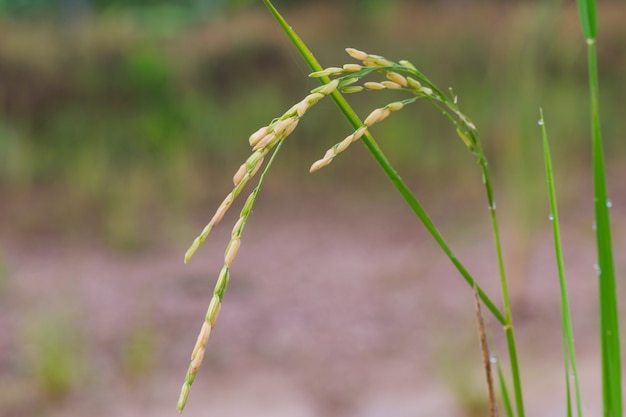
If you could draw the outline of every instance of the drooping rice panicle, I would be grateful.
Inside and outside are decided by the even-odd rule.
[[[215,286],[212,298],[191,355],[190,362],[181,390],[177,406],[178,410],[182,412],[184,408],[193,382],[201,365],[205,352],[207,343],[214,327],[221,308],[223,297],[227,287],[230,275],[230,268],[239,250],[241,243],[241,238],[246,224],[250,215],[257,196],[263,184],[265,177],[271,166],[276,155],[280,149],[282,142],[280,142],[274,152],[263,172],[260,178],[257,186],[248,197],[242,209],[238,220],[233,227],[231,234],[231,239],[224,253],[224,263]]]
[[[263,163],[265,155],[276,146],[275,150],[260,178],[258,185],[249,196],[242,209],[238,220],[233,228],[230,241],[224,253],[224,264],[219,276],[202,326],[191,356],[191,361],[181,391],[177,405],[178,409],[182,411],[185,405],[193,382],[204,357],[205,347],[216,321],[221,307],[222,299],[228,283],[231,265],[235,258],[241,244],[241,236],[259,191],[276,154],[282,145],[282,141],[294,131],[298,124],[299,120],[309,108],[338,88],[340,80],[334,80],[313,90],[302,100],[293,106],[279,118],[274,120],[267,126],[260,128],[249,137],[249,142],[253,149],[253,153],[239,168],[233,177],[234,189],[230,192],[216,211],[211,220],[193,242],[185,254],[185,263],[188,262],[207,237],[211,230],[218,224],[247,183],[256,173]],[[338,68],[328,71],[333,73],[344,69]]]

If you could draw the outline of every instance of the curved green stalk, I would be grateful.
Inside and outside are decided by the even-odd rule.
[[[493,315],[504,327],[507,323],[505,317],[495,304],[487,295],[457,258],[422,206],[392,166],[369,132],[366,132],[362,138],[365,145],[393,184],[435,240],[469,285],[476,288],[480,298]],[[308,48],[279,13],[269,0],[263,0],[272,14],[313,71],[323,71],[321,66]],[[362,127],[363,123],[339,91],[335,90],[331,95],[342,112],[355,129]],[[324,84],[330,82],[329,77],[319,77]]]

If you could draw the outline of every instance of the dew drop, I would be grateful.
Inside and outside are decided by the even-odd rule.
[[[600,275],[601,271],[601,270],[598,264],[594,264],[594,267],[593,267],[597,274]]]
[[[551,213],[550,212],[549,219],[550,221],[554,221],[554,215]]]
[[[611,200],[607,200],[606,205],[607,208],[611,208],[613,204]]]
[[[543,126],[544,122],[543,119],[539,119],[538,124],[539,126]]]
[[[497,359],[496,356],[492,355],[489,360],[490,360],[490,363],[495,364],[497,363]]]
[[[455,96],[453,101],[455,105],[456,104],[458,103],[458,96]]]
[[[592,229],[593,231],[597,231],[597,224],[594,222],[592,225]]]

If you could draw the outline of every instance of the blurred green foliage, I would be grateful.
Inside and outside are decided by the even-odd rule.
[[[115,12],[125,13],[136,12],[146,15],[155,14],[168,14],[183,15],[187,18],[237,12],[249,9],[261,9],[265,6],[258,0],[178,0],[174,2],[170,0],[0,0],[0,15],[18,18],[32,17],[47,18],[63,16],[71,18],[80,16],[85,13],[93,13],[97,14]],[[471,0],[458,0],[454,2],[447,2],[440,0],[342,0],[339,6],[355,13],[375,14],[401,4],[408,4],[429,6],[448,3],[458,9],[475,6]],[[276,0],[272,3],[282,10],[288,10],[312,4],[323,5],[338,5],[335,0]],[[488,4],[498,5],[497,0],[481,1],[481,5]],[[516,2],[520,4],[525,2]]]
[[[188,19],[167,11],[171,3],[151,1],[121,2],[95,0],[87,3],[94,12],[74,27],[49,21],[31,21],[4,17],[0,33],[0,193],[5,212],[21,233],[60,232],[72,234],[94,233],[123,250],[142,248],[149,241],[155,225],[183,218],[196,208],[205,211],[209,200],[217,202],[228,189],[230,177],[247,154],[247,135],[280,114],[317,84],[263,9],[244,11],[212,19],[201,13]],[[426,5],[369,1],[337,6],[329,2],[292,8],[288,17],[325,66],[348,62],[342,47],[352,46],[395,59],[410,59],[438,85],[453,86],[464,112],[476,122],[495,169],[506,166],[504,184],[524,188],[536,172],[541,153],[537,129],[538,109],[542,105],[561,159],[555,161],[560,172],[575,172],[585,160],[588,143],[586,73],[583,44],[577,31],[575,10],[547,5],[486,6],[464,11],[458,6]],[[427,174],[429,181],[454,182],[463,188],[475,162],[437,112],[419,103],[376,127],[373,132],[394,164],[418,185]],[[624,12],[624,6],[615,3],[607,21],[602,23],[603,37],[600,47],[604,126],[611,156],[624,150],[619,138],[625,127],[619,110],[626,87],[623,76],[626,65],[626,37],[621,22],[610,17]],[[291,172],[277,181],[285,185],[302,181],[310,163],[320,157],[326,149],[350,133],[348,125],[330,103],[322,103],[303,120],[285,152],[286,162],[276,168]],[[340,158],[341,162],[315,178],[323,183],[338,176],[349,183],[377,177],[368,155],[355,150]],[[368,93],[347,97],[363,115],[395,98],[391,93]],[[22,1],[0,2],[4,14],[19,14],[21,10],[61,6],[61,2]],[[178,4],[185,13],[207,6],[205,2],[189,1]],[[236,7],[210,1],[211,7]],[[146,13],[136,14],[132,6],[141,6]]]
[[[8,288],[10,284],[10,277],[7,263],[5,258],[0,253],[0,300],[8,293]]]
[[[133,329],[132,333],[126,338],[121,355],[121,366],[126,377],[133,382],[138,381],[147,376],[154,367],[156,359],[156,339],[155,330],[145,325]]]
[[[85,381],[87,366],[86,359],[82,351],[84,342],[79,334],[75,321],[65,315],[57,315],[53,314],[32,323],[32,329],[28,329],[25,344],[28,357],[27,361],[31,366],[30,370],[33,383],[47,401],[59,401],[65,398]]]
[[[216,14],[237,11],[245,9],[263,7],[262,2],[255,0],[181,0],[174,2],[167,0],[0,0],[0,14],[16,17],[31,17],[64,16],[73,17],[86,12],[93,12],[98,13],[116,11],[121,12],[138,11],[149,13],[166,11],[170,13],[182,13],[189,17],[199,14]],[[399,0],[351,0],[343,3],[355,9],[377,9],[398,1]],[[283,0],[275,2],[280,8],[299,6],[310,0]],[[316,3],[333,3],[332,0],[321,1],[317,0]]]

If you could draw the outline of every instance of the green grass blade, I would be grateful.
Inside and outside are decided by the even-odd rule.
[[[363,142],[390,180],[448,257],[469,285],[476,288],[480,298],[487,308],[502,325],[506,324],[505,317],[496,305],[487,295],[456,257],[422,206],[403,181],[399,175],[391,165],[371,135],[368,131],[362,138]],[[312,53],[291,27],[279,13],[269,0],[263,0],[269,10],[313,71],[319,71],[323,69]],[[333,91],[332,97],[344,115],[355,129],[362,127],[363,123],[339,91]],[[319,77],[324,84],[330,82],[329,77]]]
[[[569,370],[569,363],[568,365],[566,358],[565,360],[566,364],[565,369],[566,392],[566,416],[569,417],[573,417],[572,408],[571,390],[571,386],[568,374]],[[564,349],[564,353],[566,351],[565,347]]]
[[[618,316],[616,287],[612,247],[611,231],[609,209],[611,203],[608,197],[605,173],[605,168],[599,116],[597,63],[595,43],[588,44],[589,58],[589,71],[591,99],[593,177],[594,191],[596,238],[598,257],[599,293],[603,380],[603,391],[605,411],[604,416],[622,416],[621,379],[621,363]]]
[[[597,19],[596,4],[595,0],[577,0],[579,12],[581,23],[583,29],[583,33],[588,42],[596,39],[597,35]]]
[[[563,347],[564,351],[565,375],[568,417],[572,415],[571,398],[570,369],[573,377],[576,400],[577,416],[582,417],[582,409],[579,380],[576,362],[573,331],[565,271],[562,250],[559,221],[553,170],[545,120],[542,109],[540,112],[540,123],[542,131],[546,176],[548,187],[550,206],[550,217],[552,224],[556,258],[560,288]]]
[[[514,417],[513,409],[508,390],[502,369],[499,362],[497,364],[498,377],[500,386],[500,388],[503,402],[506,416],[509,417]]]
[[[596,44],[597,32],[597,17],[595,0],[578,0],[578,6],[583,32],[587,42],[592,142],[592,153],[594,196],[596,239],[598,258],[600,320],[604,417],[622,417],[621,363],[616,286],[613,260],[609,209],[610,203],[607,193],[602,139],[600,125],[599,98],[599,87]]]

